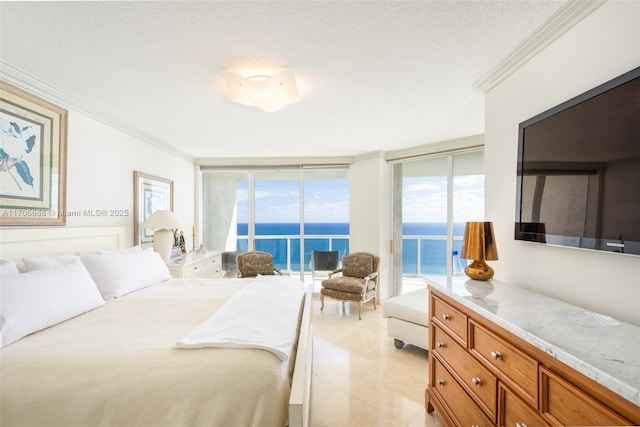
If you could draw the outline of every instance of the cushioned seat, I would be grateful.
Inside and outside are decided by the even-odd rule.
[[[370,253],[362,252],[349,254],[343,258],[342,268],[336,270],[329,275],[329,279],[322,281],[321,297],[321,311],[324,307],[324,296],[344,301],[351,301],[358,302],[359,308],[359,320],[361,320],[362,307],[363,303],[373,299],[374,310],[376,307],[375,299],[378,280],[379,257]],[[342,276],[337,276],[340,272]]]
[[[394,343],[397,348],[401,348],[407,342],[424,349],[428,349],[428,326],[429,322],[428,305],[428,291],[426,287],[425,288],[410,292],[391,298],[383,303],[383,317],[388,318],[387,332],[390,337],[394,338]]]
[[[247,252],[236,256],[237,277],[255,277],[259,275],[275,275],[273,274],[281,275],[282,273],[274,265],[273,257],[270,253],[259,251],[255,251],[251,252]]]
[[[326,289],[331,289],[337,291],[341,291],[346,293],[357,294],[361,294],[364,288],[365,284],[365,279],[361,278],[341,276],[328,280],[323,281],[323,287]],[[371,282],[367,284],[366,291],[370,291],[375,288],[375,282]]]

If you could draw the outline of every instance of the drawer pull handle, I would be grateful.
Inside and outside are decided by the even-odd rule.
[[[443,386],[445,385],[445,381],[443,379],[439,379],[438,378],[437,383],[439,386]]]
[[[446,347],[445,343],[441,342],[438,342],[437,345],[438,348],[442,349]]]
[[[516,423],[516,427],[529,427],[524,423]]]
[[[497,351],[492,351],[491,354],[492,358],[496,360],[502,360],[503,358],[503,356],[501,352]]]
[[[482,380],[479,378],[472,378],[472,384],[478,387],[482,386]]]
[[[449,321],[451,318],[452,317],[448,314],[445,314],[442,316],[445,321]]]

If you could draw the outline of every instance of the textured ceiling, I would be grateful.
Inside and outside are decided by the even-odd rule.
[[[236,157],[349,156],[381,150],[386,151],[484,133],[484,97],[472,84],[499,62],[563,4],[561,0],[468,1],[345,1],[87,2],[0,2],[0,60],[12,69],[54,88],[74,103],[69,109],[84,107],[148,138],[194,157]],[[225,96],[223,71],[257,74],[285,69],[296,70],[302,100],[272,114],[230,102]]]

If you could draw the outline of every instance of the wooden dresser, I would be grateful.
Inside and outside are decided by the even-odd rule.
[[[445,424],[451,426],[497,426],[529,427],[542,425],[603,426],[640,424],[640,328],[519,288],[495,281],[479,282],[460,277],[450,278],[429,279],[429,302],[430,324],[429,383],[425,397],[426,410],[431,412],[435,409]]]

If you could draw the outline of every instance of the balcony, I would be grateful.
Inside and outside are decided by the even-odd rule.
[[[404,235],[402,244],[403,256],[403,271],[402,278],[404,291],[426,286],[422,278],[423,274],[442,275],[447,274],[446,245],[447,236],[437,235]],[[256,235],[256,249],[273,254],[276,267],[296,277],[301,275],[300,260],[300,235]],[[305,283],[311,283],[310,264],[312,250],[340,250],[340,258],[349,253],[349,235],[304,235],[304,261],[303,278]],[[237,239],[237,250],[242,251],[248,250],[248,235],[239,235]],[[453,250],[460,252],[463,236],[453,236]],[[319,289],[320,283],[314,285]]]

